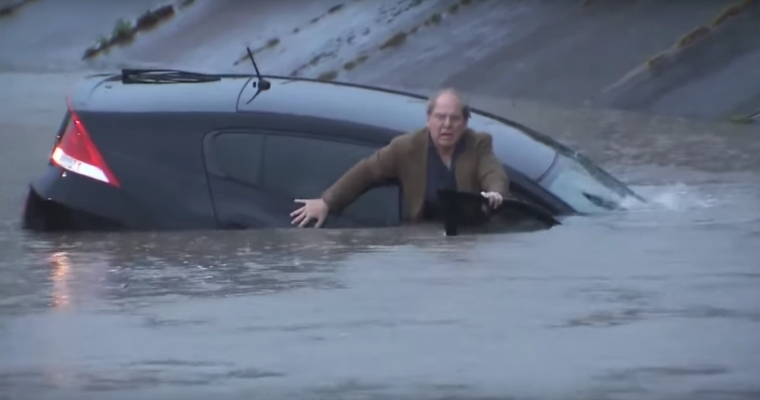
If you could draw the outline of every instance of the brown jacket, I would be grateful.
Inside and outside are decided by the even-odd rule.
[[[322,197],[332,212],[338,213],[361,195],[364,191],[377,183],[393,178],[398,179],[404,192],[406,208],[405,213],[406,220],[419,221],[422,216],[426,184],[426,175],[429,140],[429,132],[426,128],[421,130],[396,137],[386,146],[356,164],[323,193]],[[465,140],[465,149],[457,158],[455,167],[456,181],[459,190],[474,192],[489,191],[500,192],[505,198],[509,190],[509,179],[492,149],[492,136],[487,133],[476,133],[468,128],[461,140]]]

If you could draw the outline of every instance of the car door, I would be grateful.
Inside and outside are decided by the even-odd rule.
[[[249,130],[227,130],[209,133],[204,140],[204,147],[210,188],[218,221],[222,228],[262,228],[291,226],[289,213],[301,206],[293,200],[300,198],[317,198],[344,173],[357,162],[373,153],[378,147],[367,145],[321,138],[300,132],[280,132]],[[362,195],[339,216],[331,215],[324,227],[376,227],[397,225],[401,223],[400,190],[396,184],[373,187]]]

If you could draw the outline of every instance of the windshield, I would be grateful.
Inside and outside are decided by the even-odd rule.
[[[589,213],[620,208],[623,200],[635,194],[622,183],[580,156],[572,158],[567,155],[559,153],[557,163],[550,174],[539,183],[543,187],[567,203],[577,211],[583,213]]]

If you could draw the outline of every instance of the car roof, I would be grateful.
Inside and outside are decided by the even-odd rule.
[[[93,75],[83,84],[77,86],[72,96],[73,104],[76,109],[98,112],[192,112],[241,113],[250,112],[295,115],[348,122],[402,133],[415,131],[425,126],[426,120],[427,98],[417,94],[372,86],[340,82],[328,82],[305,78],[265,76],[272,86],[258,95],[255,100],[248,102],[257,91],[251,81],[257,79],[249,75],[220,75],[223,79],[213,82],[197,83],[149,84],[121,84],[121,75]],[[493,136],[496,155],[532,179],[538,179],[552,166],[556,153],[553,141],[513,122],[475,109],[469,124],[474,130],[488,132]]]
[[[238,111],[246,112],[280,113],[345,121],[357,124],[373,126],[402,133],[415,131],[426,126],[428,98],[420,95],[391,89],[348,83],[286,78],[274,79],[267,78],[271,83],[270,89],[262,92],[252,102],[248,102],[257,90],[251,85],[246,85],[239,98]],[[554,141],[527,128],[474,108],[469,125],[473,130],[490,133],[493,138],[494,151],[499,158],[532,179],[538,179],[552,167],[557,153]]]

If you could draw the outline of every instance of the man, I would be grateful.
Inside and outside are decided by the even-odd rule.
[[[427,124],[426,128],[394,138],[388,145],[380,149],[371,156],[362,160],[350,169],[317,199],[297,199],[303,206],[290,214],[293,218],[292,223],[304,228],[312,219],[316,220],[315,227],[321,227],[330,212],[338,213],[352,202],[369,187],[390,178],[398,179],[404,194],[406,219],[414,222],[436,217],[436,198],[438,189],[450,189],[479,192],[487,199],[492,209],[500,206],[509,189],[509,180],[500,162],[492,151],[492,136],[487,133],[477,133],[467,127],[470,116],[469,108],[455,89],[445,89],[429,99]]]

